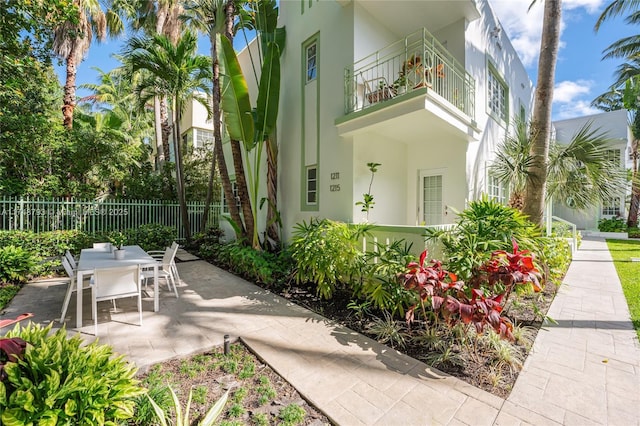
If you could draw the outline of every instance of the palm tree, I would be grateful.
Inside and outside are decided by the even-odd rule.
[[[616,162],[612,162],[606,155],[607,145],[607,137],[597,129],[591,130],[591,123],[587,123],[574,134],[568,143],[556,141],[550,144],[549,163],[546,179],[546,201],[553,199],[575,209],[582,209],[599,204],[603,200],[618,195],[625,182],[624,172]],[[533,142],[530,136],[531,132],[522,121],[516,121],[514,135],[507,137],[504,143],[499,146],[495,161],[490,170],[492,174],[502,182],[508,185],[511,193],[510,206],[516,207],[514,200],[518,200],[528,176],[533,157],[530,147]]]
[[[625,22],[629,24],[636,24],[640,23],[640,0],[614,0],[603,10],[594,27],[596,33],[605,21],[622,15],[627,12],[631,13],[626,17]],[[633,35],[621,39],[613,43],[605,49],[603,59],[622,57],[631,58],[637,56],[640,52],[640,35]]]
[[[178,198],[180,204],[182,220],[187,240],[191,240],[188,214],[186,204],[184,188],[182,135],[180,129],[180,122],[185,103],[189,99],[194,98],[207,107],[206,101],[200,96],[193,96],[198,92],[208,93],[209,89],[208,85],[211,79],[209,58],[201,55],[196,55],[197,47],[197,37],[187,30],[174,46],[166,35],[156,35],[151,38],[132,38],[128,43],[127,50],[124,56],[125,62],[133,72],[145,70],[141,80],[134,90],[141,106],[157,97],[170,99],[172,106],[173,136],[174,148],[176,159],[176,175]]]
[[[612,87],[609,91],[597,97],[591,105],[608,112],[625,108],[628,112],[628,124],[632,134],[631,153],[632,164],[631,195],[630,204],[627,219],[627,227],[638,227],[638,215],[640,208],[640,176],[639,172],[640,148],[640,73],[623,81],[622,83]]]
[[[76,81],[77,65],[82,61],[88,50],[94,35],[99,40],[104,40],[107,34],[116,35],[122,32],[123,24],[118,14],[111,11],[104,12],[97,0],[73,0],[73,5],[77,8],[78,14],[75,20],[66,20],[55,28],[52,48],[54,53],[66,63],[66,79],[64,87],[63,111],[63,124],[67,129],[71,129],[73,125],[73,115],[76,102]]]
[[[236,225],[240,235],[236,235],[237,238],[247,238],[246,232],[237,205],[234,201],[234,196],[232,186],[224,156],[221,126],[221,115],[220,102],[221,98],[220,87],[220,70],[218,58],[218,49],[217,36],[225,32],[225,0],[195,0],[185,6],[188,16],[188,20],[194,27],[208,35],[210,43],[210,51],[212,67],[212,90],[210,98],[213,119],[214,147],[214,154],[211,166],[202,224],[204,229],[208,221],[209,206],[213,197],[214,178],[217,164],[220,175],[223,189],[228,205],[231,218]]]
[[[532,163],[528,166],[526,181],[523,211],[533,223],[542,226],[543,213],[544,209],[550,135],[551,131],[551,113],[556,64],[559,44],[561,17],[561,0],[545,0],[544,7],[543,27],[538,65],[537,83],[530,130]]]

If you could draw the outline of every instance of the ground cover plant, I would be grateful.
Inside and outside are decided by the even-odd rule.
[[[608,247],[613,259],[616,270],[622,285],[623,291],[629,307],[631,318],[639,338],[640,338],[640,262],[635,262],[631,261],[632,257],[640,259],[640,241],[618,240],[607,240]]]
[[[183,407],[183,416],[187,417],[184,408],[191,392],[190,417],[191,422],[183,424],[196,424],[215,403],[227,394],[227,401],[220,415],[217,419],[216,424],[228,426],[237,425],[280,425],[284,426],[307,425],[323,425],[330,424],[329,420],[301,398],[297,391],[268,366],[257,359],[242,343],[238,342],[230,345],[228,354],[224,354],[224,348],[214,348],[210,351],[184,358],[171,360],[151,367],[148,372],[141,376],[142,384],[148,388],[149,396],[175,420],[176,407],[171,394],[173,390]],[[139,425],[157,424],[157,419],[147,396],[140,396],[132,424]]]

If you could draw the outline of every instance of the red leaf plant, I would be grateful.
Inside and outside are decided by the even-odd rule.
[[[510,320],[501,314],[511,292],[516,284],[530,283],[535,291],[541,291],[540,274],[534,265],[532,256],[527,250],[520,251],[514,238],[513,242],[513,254],[502,250],[493,252],[489,261],[480,268],[480,276],[471,278],[474,285],[470,287],[457,279],[456,275],[443,269],[440,261],[432,260],[430,266],[425,266],[425,260],[428,253],[426,249],[420,256],[419,262],[412,262],[407,265],[408,270],[404,275],[403,286],[418,293],[421,307],[426,314],[425,305],[430,302],[432,311],[451,325],[461,321],[466,324],[473,324],[478,333],[482,333],[487,325],[491,327],[503,338],[513,340],[513,326]],[[408,323],[413,322],[415,310],[419,304],[415,304],[407,310],[406,319]],[[486,294],[490,289],[497,294]]]
[[[21,338],[15,337],[13,338],[0,338],[0,382],[5,381],[8,376],[4,370],[6,363],[11,362],[15,362],[22,358],[28,343]],[[20,314],[16,319],[0,320],[0,328],[10,325],[29,318],[33,317],[32,313]]]

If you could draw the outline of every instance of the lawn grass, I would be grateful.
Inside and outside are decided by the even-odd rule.
[[[607,240],[607,244],[610,252],[613,258],[615,267],[622,285],[623,290],[630,312],[632,321],[639,339],[640,339],[640,262],[631,262],[630,258],[640,258],[640,241],[628,240]]]
[[[4,309],[5,306],[9,304],[12,299],[19,290],[21,286],[9,284],[0,284],[0,310]]]

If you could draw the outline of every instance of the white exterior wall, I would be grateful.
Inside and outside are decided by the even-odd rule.
[[[620,164],[626,168],[631,168],[632,164],[628,159],[628,154],[632,139],[628,125],[626,110],[618,110],[564,120],[555,121],[553,125],[555,132],[555,137],[558,143],[569,143],[577,131],[587,123],[591,123],[591,130],[607,134],[609,149],[619,149],[621,153]],[[553,215],[575,223],[578,229],[597,230],[598,220],[604,217],[608,218],[612,217],[602,215],[602,205],[594,206],[582,211],[569,208],[558,200],[554,200]],[[627,213],[625,207],[625,202],[623,194],[627,192],[629,188],[621,190],[621,213],[625,221]]]
[[[506,84],[509,91],[509,117],[514,119],[519,113],[520,105],[524,106],[527,120],[530,116],[533,100],[533,85],[524,67],[504,31],[500,29],[496,37],[490,33],[495,28],[502,28],[487,1],[478,1],[478,6],[481,10],[481,18],[468,24],[466,35],[466,49],[465,62],[467,70],[474,70],[473,74],[476,79],[476,119],[482,135],[479,140],[470,144],[467,154],[467,172],[469,179],[469,199],[477,199],[486,189],[486,172],[494,157],[496,149],[504,140],[507,132],[512,131],[506,123],[495,120],[488,111],[488,102],[487,83],[490,61]]]

